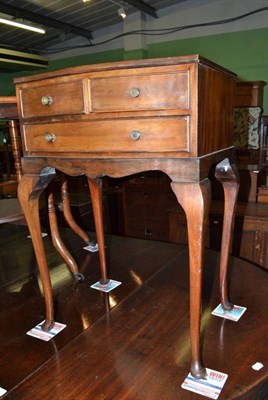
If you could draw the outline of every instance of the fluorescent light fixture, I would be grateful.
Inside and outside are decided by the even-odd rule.
[[[22,23],[7,19],[3,18],[0,18],[0,23],[7,24],[5,25],[13,26],[19,28],[25,29],[31,31],[42,34],[44,34],[46,33],[45,29],[37,27]]]
[[[124,8],[122,7],[120,7],[118,11],[118,15],[122,17],[123,19],[126,18],[126,12]]]

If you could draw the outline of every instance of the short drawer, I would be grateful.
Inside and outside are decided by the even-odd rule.
[[[75,81],[57,84],[31,88],[23,89],[20,90],[20,98],[23,118],[28,118],[42,116],[64,115],[71,114],[80,114],[85,113],[86,105],[85,107],[83,80]]]
[[[81,152],[85,153],[90,152],[111,152],[115,151],[130,152],[154,152],[177,151],[187,151],[188,147],[188,130],[189,121],[188,117],[176,117],[172,118],[161,117],[157,118],[149,118],[130,120],[125,119],[76,122],[69,122],[29,125],[24,124],[23,133],[23,137],[26,151],[37,152]]]
[[[96,112],[109,112],[124,111],[147,110],[187,109],[189,109],[189,71],[164,74],[136,75],[124,77],[116,77],[92,79],[90,82],[91,104],[91,111]]]

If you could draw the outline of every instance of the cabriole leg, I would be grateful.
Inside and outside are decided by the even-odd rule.
[[[221,302],[222,307],[229,312],[233,307],[233,306],[228,297],[227,269],[228,265],[228,260],[231,246],[235,212],[239,187],[239,176],[238,171],[235,165],[230,165],[229,160],[225,159],[216,166],[215,176],[222,185],[224,190],[224,213],[222,237],[221,247],[220,268],[220,280]]]
[[[200,379],[206,377],[206,370],[201,360],[200,337],[201,305],[202,275],[204,254],[205,226],[207,221],[211,198],[210,181],[206,179],[198,183],[178,183],[172,182],[171,186],[179,202],[183,208],[186,214],[187,222],[189,248],[190,266],[190,330],[192,354],[191,372],[194,377]]]
[[[52,242],[54,246],[69,267],[74,276],[78,280],[84,280],[84,274],[79,273],[78,266],[75,260],[70,253],[64,244],[62,240],[59,232],[57,219],[56,210],[54,204],[54,198],[52,190],[48,196],[48,212],[50,229]]]
[[[68,190],[68,186],[67,179],[65,175],[66,174],[61,174],[61,191],[62,209],[64,216],[65,219],[67,223],[74,232],[81,237],[83,241],[87,244],[88,244],[92,243],[89,237],[85,231],[78,225],[74,219],[71,211],[69,195]]]
[[[109,281],[107,273],[107,267],[105,250],[104,231],[103,215],[102,200],[102,179],[94,179],[88,178],[88,183],[89,185],[92,202],[94,217],[96,232],[97,239],[99,250],[100,263],[101,271],[101,275],[102,277],[100,281],[103,285],[108,283]]]
[[[18,187],[18,195],[28,226],[31,236],[37,262],[43,287],[46,311],[46,319],[42,327],[43,330],[48,331],[54,327],[54,311],[53,296],[51,282],[41,232],[41,228],[39,214],[39,197],[42,192],[54,175],[51,174],[46,177],[42,176],[42,179],[38,176],[30,176],[24,175],[21,180]]]

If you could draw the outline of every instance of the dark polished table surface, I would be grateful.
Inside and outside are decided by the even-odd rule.
[[[50,342],[41,341],[24,334],[43,319],[43,299],[31,242],[27,237],[27,228],[7,224],[0,227],[1,274],[0,309],[1,338],[0,345],[0,386],[8,390],[7,400],[41,400],[51,398],[69,400],[102,399],[125,400],[202,400],[201,396],[182,389],[181,385],[189,371],[191,355],[189,336],[189,272],[187,247],[175,244],[111,236],[107,237],[107,253],[110,263],[110,277],[123,283],[107,296],[89,287],[99,278],[98,253],[89,253],[82,249],[82,240],[69,230],[61,230],[62,236],[79,262],[85,275],[85,282],[74,284],[72,276],[52,245],[49,237],[44,238],[57,308],[57,321],[64,323],[68,326]],[[264,400],[268,393],[268,351],[267,347],[268,283],[268,273],[238,258],[230,258],[231,295],[235,304],[247,307],[247,311],[237,323],[211,315],[211,311],[219,304],[218,274],[219,270],[219,253],[206,249],[205,256],[201,347],[205,364],[209,368],[228,374],[228,378],[220,395],[219,400]],[[251,366],[259,361],[265,366],[256,372]]]

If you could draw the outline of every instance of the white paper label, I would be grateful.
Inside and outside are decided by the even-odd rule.
[[[120,285],[121,285],[121,282],[110,279],[108,283],[106,284],[101,284],[101,282],[99,281],[92,285],[91,284],[91,288],[96,289],[100,291],[107,292],[105,293],[109,292],[114,289]]]
[[[28,330],[27,335],[29,335],[42,340],[44,341],[48,341],[52,339],[54,337],[66,327],[66,325],[56,322],[51,330],[47,332],[43,331],[41,327],[44,322],[44,321],[37,325],[29,331]]]
[[[42,232],[41,235],[42,237],[46,237],[48,234],[44,232]],[[27,238],[31,239],[31,235],[28,235]]]
[[[257,371],[258,371],[264,367],[265,366],[261,363],[259,362],[256,362],[253,366],[252,364],[252,369],[256,370]]]
[[[87,246],[86,246],[82,248],[90,252],[96,252],[100,249],[98,249],[98,245],[97,243],[95,244],[91,244]]]
[[[234,305],[232,310],[231,311],[227,311],[222,308],[221,304],[220,303],[212,312],[213,315],[217,316],[237,322],[242,316],[246,310],[248,308],[235,305]]]
[[[196,379],[189,373],[181,387],[187,390],[201,395],[213,399],[218,399],[222,389],[229,375],[217,371],[206,368],[207,374],[206,378],[202,379]]]
[[[0,396],[2,396],[7,393],[7,390],[4,389],[0,387]]]

